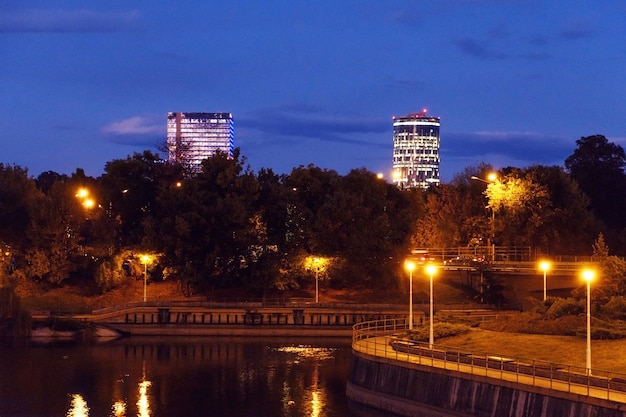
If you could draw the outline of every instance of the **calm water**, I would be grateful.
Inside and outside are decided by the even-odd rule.
[[[312,416],[341,417],[350,416],[345,395],[345,390],[351,355],[349,340],[330,338],[132,338],[99,344],[30,345],[18,347],[0,347],[0,417],[48,417],[79,416],[102,417],[116,416],[163,417],[217,416],[246,417]]]

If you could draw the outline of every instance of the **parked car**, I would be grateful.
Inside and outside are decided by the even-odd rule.
[[[455,267],[478,267],[484,262],[484,258],[480,256],[472,255],[460,255],[453,258],[444,261],[444,266]]]

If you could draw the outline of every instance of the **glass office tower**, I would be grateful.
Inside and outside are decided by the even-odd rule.
[[[440,161],[439,151],[440,147],[440,117],[427,116],[425,109],[422,113],[411,114],[407,116],[393,118],[393,160],[392,181],[400,188],[414,187],[427,188],[432,185],[438,185],[440,181],[439,167]]]
[[[234,150],[234,121],[231,113],[191,113],[169,112],[167,118],[167,143],[169,154],[169,161],[183,164],[188,172],[199,172],[201,168],[201,161],[212,156],[219,150],[232,158]]]

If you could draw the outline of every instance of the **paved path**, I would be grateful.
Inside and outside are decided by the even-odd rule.
[[[481,366],[456,362],[397,351],[390,346],[390,338],[382,336],[366,338],[353,342],[353,349],[362,353],[438,368],[456,371],[478,376],[491,378],[496,380],[513,382],[541,388],[597,398],[626,404],[626,393],[602,388],[579,384],[504,370],[488,368]]]

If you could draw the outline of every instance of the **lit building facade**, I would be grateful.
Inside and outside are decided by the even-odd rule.
[[[183,164],[189,172],[199,172],[201,168],[201,162],[215,154],[218,150],[232,158],[234,150],[234,121],[231,113],[192,113],[168,112],[167,121],[167,143],[169,161]]]
[[[440,174],[439,170],[440,160],[439,150],[440,146],[440,117],[426,116],[426,109],[420,113],[412,114],[406,116],[393,118],[393,160],[392,181],[400,188],[408,188],[412,187],[427,188],[433,185],[438,185],[440,181]]]

